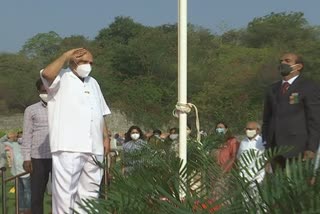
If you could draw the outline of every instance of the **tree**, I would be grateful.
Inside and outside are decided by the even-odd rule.
[[[36,60],[39,65],[39,66],[43,66],[50,62],[57,54],[60,49],[61,45],[62,38],[55,32],[51,31],[47,33],[39,33],[33,37],[31,38],[24,44],[20,53],[32,60]]]
[[[170,87],[164,87],[164,85],[152,77],[139,76],[133,78],[127,79],[121,82],[121,87],[119,92],[118,101],[121,97],[121,101],[118,105],[119,109],[124,112],[130,119],[138,124],[142,124],[146,127],[159,128],[161,125],[166,124],[173,118],[171,113],[174,107],[175,96],[175,92],[174,88]]]
[[[117,44],[127,45],[131,39],[141,32],[145,27],[141,24],[134,22],[132,18],[128,17],[119,16],[115,18],[114,22],[110,24],[108,28],[101,29],[98,35],[95,39],[100,45],[104,47],[108,47],[109,42],[113,42]]]
[[[254,80],[258,79],[257,75],[260,68],[259,66],[268,59],[270,53],[268,49],[258,49],[239,47],[229,46],[223,45],[219,51],[219,57],[206,76],[206,80],[201,82],[201,89],[190,95],[190,102],[196,104],[201,115],[202,127],[211,130],[218,121],[224,121],[230,126],[233,131],[237,133],[242,130],[245,123],[249,120],[259,120],[261,116],[263,100],[263,94],[266,86],[262,86],[259,84],[253,84]]]
[[[72,35],[72,36],[64,38],[61,41],[58,50],[62,49],[63,51],[68,50],[75,48],[80,47],[88,48],[91,47],[91,41],[88,40],[88,39],[81,35]]]
[[[114,51],[114,56],[112,59],[112,65],[114,69],[119,71],[126,77],[141,75],[152,76],[165,80],[166,77],[172,77],[172,72],[176,73],[175,66],[177,62],[176,57],[177,52],[177,48],[176,33],[166,31],[160,28],[151,28],[145,29],[142,33],[131,39],[129,43],[125,46],[118,47],[118,49]]]
[[[258,48],[274,46],[280,48],[292,48],[296,47],[296,43],[300,41],[304,41],[316,39],[313,33],[312,28],[310,28],[307,21],[304,17],[304,14],[301,12],[292,12],[288,13],[284,12],[281,13],[272,13],[263,17],[254,18],[247,26],[247,32],[244,38],[246,44],[250,47]]]
[[[36,99],[36,90],[35,83],[39,76],[39,69],[36,68],[36,65],[29,61],[24,55],[14,54],[2,54],[0,57],[0,74],[2,78],[0,80],[1,86],[3,87],[0,93],[0,99],[4,99],[8,110],[12,111],[17,109],[23,111],[25,107],[33,103]]]
[[[233,29],[226,32],[221,35],[221,40],[223,44],[238,45],[236,46],[243,45],[244,41],[244,35],[246,31],[244,29],[236,30],[238,29]]]

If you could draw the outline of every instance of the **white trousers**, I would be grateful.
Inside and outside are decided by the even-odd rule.
[[[86,213],[79,207],[78,203],[81,203],[83,199],[97,198],[103,171],[94,161],[95,157],[99,162],[103,162],[103,155],[98,156],[86,153],[69,152],[59,151],[52,154],[52,214],[58,214],[73,213],[72,209],[80,213]]]

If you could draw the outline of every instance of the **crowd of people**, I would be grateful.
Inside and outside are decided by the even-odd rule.
[[[40,79],[35,83],[41,101],[26,108],[22,133],[8,133],[0,139],[0,162],[2,166],[6,164],[11,167],[13,176],[26,171],[30,173],[19,178],[20,213],[27,213],[40,214],[44,213],[43,206],[44,195],[50,175],[52,180],[52,214],[71,213],[75,210],[80,213],[84,213],[81,208],[85,200],[98,197],[99,186],[102,180],[103,169],[96,164],[97,161],[102,162],[105,155],[115,152],[121,147],[122,153],[122,171],[124,175],[129,175],[136,166],[143,163],[138,161],[133,161],[129,156],[149,145],[175,153],[178,157],[179,149],[179,129],[175,127],[170,128],[163,133],[159,128],[143,133],[141,127],[134,125],[125,131],[112,134],[107,125],[106,118],[111,112],[103,96],[97,81],[89,75],[93,64],[93,55],[85,48],[76,48],[64,53],[50,64],[40,71]],[[254,180],[260,182],[264,179],[265,173],[279,168],[284,169],[288,163],[302,154],[304,159],[314,157],[319,146],[320,134],[320,91],[318,85],[311,81],[305,79],[301,73],[304,65],[301,57],[293,53],[283,54],[280,60],[279,71],[282,77],[280,81],[272,84],[266,95],[262,125],[257,121],[248,121],[244,128],[244,139],[239,139],[233,135],[225,122],[218,122],[215,126],[214,131],[208,133],[201,131],[202,136],[207,139],[213,136],[218,136],[223,142],[219,147],[210,149],[210,154],[222,169],[223,173],[227,173],[237,165],[240,169],[241,176],[248,181]],[[264,168],[255,164],[256,160],[262,157],[265,149],[273,149],[280,146],[291,146],[291,150],[277,156]],[[255,152],[255,159],[250,163],[245,163],[242,157],[249,152]],[[189,125],[187,129],[188,140],[192,140],[192,130]]]
[[[30,175],[24,173],[25,171],[23,168],[23,157],[21,151],[21,131],[17,132],[11,131],[5,135],[0,138],[0,168],[6,166],[10,167],[10,173],[14,176],[21,175],[18,179],[19,187],[18,191],[19,197],[19,212],[27,214],[31,212],[31,181]],[[9,190],[14,193],[16,190],[14,187]]]
[[[25,124],[24,129],[27,133],[23,133],[24,138],[17,139],[17,133],[9,133],[0,139],[1,143],[0,145],[11,146],[15,151],[13,155],[6,153],[1,155],[3,158],[2,165],[10,158],[14,160],[11,164],[11,173],[15,175],[25,172],[31,173],[19,178],[19,189],[19,195],[20,213],[31,213],[31,208],[37,211],[33,213],[39,213],[43,212],[43,199],[52,165],[50,153],[45,149],[41,150],[37,144],[28,145],[28,130],[30,130],[28,122],[29,115],[28,111],[32,108],[33,105],[26,109],[25,116]],[[110,153],[113,152],[121,153],[122,171],[124,175],[129,175],[136,165],[141,163],[134,161],[140,158],[132,159],[131,155],[142,149],[148,145],[152,148],[162,150],[170,151],[174,153],[178,156],[179,150],[179,128],[173,127],[163,132],[158,129],[148,131],[144,133],[139,126],[133,125],[126,131],[113,134],[109,131],[109,135],[111,142]],[[263,152],[264,148],[260,134],[260,125],[256,122],[248,122],[245,131],[247,137],[240,143],[235,136],[232,135],[227,124],[223,122],[219,122],[212,133],[207,133],[206,137],[210,138],[213,135],[220,136],[225,139],[223,144],[217,149],[213,150],[213,156],[224,172],[230,171],[237,159],[240,159],[241,154],[251,149],[255,149],[259,152]],[[48,145],[47,135],[42,136],[42,142]],[[192,133],[189,127],[188,140],[192,140]],[[42,126],[45,127],[45,131],[48,135],[48,126],[38,125],[38,127]],[[33,149],[37,151],[43,152],[31,155]],[[41,108],[43,107],[44,101],[40,100]],[[44,157],[47,153],[48,158]],[[47,123],[47,120],[41,122]]]

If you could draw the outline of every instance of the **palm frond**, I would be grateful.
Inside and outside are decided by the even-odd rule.
[[[243,154],[243,161],[239,161],[230,173],[225,174],[210,153],[206,144],[201,145],[192,141],[188,143],[188,151],[187,164],[181,169],[182,163],[175,153],[165,149],[146,148],[133,158],[138,158],[139,162],[129,175],[124,175],[120,172],[119,167],[115,167],[112,171],[114,177],[109,188],[104,191],[108,199],[89,200],[85,206],[89,209],[88,213],[197,213],[316,213],[320,211],[320,186],[318,182],[313,186],[308,185],[308,180],[313,174],[313,161],[294,160],[287,164],[286,170],[279,170],[270,174],[266,174],[265,179],[260,183],[255,180],[256,176],[273,157],[286,153],[291,148],[281,148],[273,150],[266,150],[262,155],[252,151]],[[250,176],[245,178],[241,174],[242,170]],[[254,166],[252,171],[247,169],[249,165]]]

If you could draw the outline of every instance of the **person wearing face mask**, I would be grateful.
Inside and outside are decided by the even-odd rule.
[[[2,143],[5,145],[5,150],[10,157],[7,157],[12,161],[11,172],[12,176],[17,176],[17,175],[25,172],[25,171],[22,166],[23,160],[21,152],[21,144],[17,142],[18,136],[19,135],[15,132],[9,132],[7,135],[7,141]],[[19,188],[17,189],[19,197],[19,213],[21,214],[25,213],[26,214],[31,214],[31,195],[30,180],[30,176],[31,175],[28,174],[18,177]]]
[[[172,128],[170,128],[169,133],[169,134],[166,139],[165,141],[167,145],[169,145],[171,151],[175,152],[178,157],[179,151],[179,129],[175,127]]]
[[[246,123],[245,132],[246,137],[241,141],[237,155],[237,166],[239,167],[239,171],[240,175],[243,179],[248,185],[247,192],[243,192],[243,197],[246,203],[250,202],[249,201],[247,194],[251,195],[253,199],[252,203],[253,201],[257,205],[261,205],[263,202],[260,196],[259,191],[256,184],[262,182],[264,178],[265,174],[264,162],[264,158],[263,154],[265,149],[262,141],[262,137],[260,136],[260,132],[261,128],[259,123],[255,121],[251,121]]]
[[[262,141],[262,137],[260,136],[260,132],[261,128],[259,123],[255,121],[251,121],[246,124],[245,132],[246,136],[241,142],[237,154],[237,159],[239,160],[240,172],[241,176],[250,182],[254,180],[255,180],[259,183],[263,180],[265,173],[264,169],[262,167],[264,166],[257,166],[256,163],[260,163],[257,159],[261,158],[263,153],[265,149],[264,145]],[[250,163],[247,163],[245,156],[245,154],[252,154],[253,151],[255,155],[255,157],[253,157]],[[262,168],[259,170],[257,169]]]
[[[154,132],[153,133],[152,136],[148,139],[148,143],[151,145],[158,147],[159,146],[161,147],[164,141],[165,140],[161,138],[162,133],[161,130],[157,129],[156,129],[152,131]]]
[[[218,127],[215,129],[216,133],[216,134],[223,135],[226,133],[226,128],[225,127],[221,127],[224,125],[220,124],[219,123],[220,127]]]
[[[23,168],[25,171],[30,173],[31,179],[31,209],[32,213],[39,214],[44,213],[43,203],[44,199],[44,195],[49,178],[50,173],[52,168],[52,163],[49,139],[48,119],[47,98],[48,96],[42,81],[40,78],[36,82],[36,87],[41,101],[27,107],[24,112],[24,116],[23,129],[21,143],[21,149],[23,160]]]
[[[84,48],[77,48],[65,52],[50,64],[40,71],[40,75],[48,94],[48,116],[50,145],[52,157],[52,213],[73,213],[74,210],[80,213],[87,213],[79,207],[85,199],[97,198],[99,195],[99,187],[103,175],[103,171],[96,162],[102,162],[105,154],[110,151],[110,143],[106,121],[106,116],[110,114],[110,110],[105,101],[99,85],[95,79],[89,75],[92,69],[93,61],[93,56],[91,52]]]
[[[125,175],[129,175],[140,162],[141,164],[139,153],[147,144],[145,140],[144,139],[144,135],[140,127],[136,126],[131,126],[125,135],[125,140],[123,146],[123,165],[122,170]]]
[[[217,134],[221,136],[223,136],[223,141],[219,148],[215,151],[214,150],[214,155],[217,160],[218,164],[222,167],[223,172],[229,172],[232,168],[234,165],[236,159],[236,155],[239,147],[239,143],[237,139],[233,136],[229,130],[227,125],[223,122],[218,122],[215,128]]]
[[[300,55],[292,53],[285,53],[280,59],[280,64],[278,67],[279,75],[281,75],[281,80],[271,85],[266,93],[264,106],[262,132],[262,136],[267,148],[284,147],[290,148],[290,150],[274,158],[271,163],[274,168],[284,169],[286,164],[301,155],[305,158],[313,157],[318,147],[320,136],[320,91],[319,85],[303,76],[302,71],[304,67],[304,63]]]

